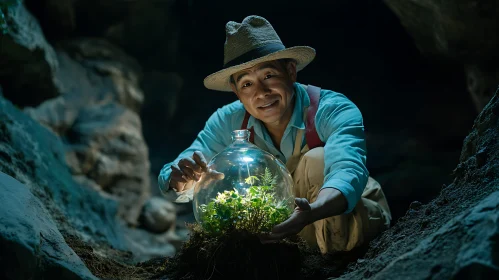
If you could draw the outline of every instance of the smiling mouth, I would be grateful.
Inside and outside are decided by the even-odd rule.
[[[270,102],[258,107],[258,108],[263,109],[267,108],[277,103],[277,100]]]

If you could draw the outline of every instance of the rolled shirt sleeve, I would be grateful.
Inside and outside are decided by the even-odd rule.
[[[327,91],[323,90],[320,103],[315,120],[317,131],[320,139],[325,143],[324,152],[325,164],[323,188],[336,188],[344,195],[348,203],[348,207],[345,213],[350,213],[360,199],[367,182],[369,175],[366,165],[366,145],[364,131],[363,119],[360,111],[355,104],[342,94],[331,91]]]
[[[231,142],[231,132],[236,121],[241,118],[238,113],[241,111],[239,102],[234,102],[219,109],[210,116],[203,129],[198,134],[196,138],[190,146],[182,152],[179,155],[174,161],[166,164],[162,168],[158,177],[158,182],[161,192],[165,193],[169,188],[169,181],[171,173],[171,165],[178,163],[183,157],[191,157],[195,151],[201,151],[207,160],[208,161],[228,146]]]

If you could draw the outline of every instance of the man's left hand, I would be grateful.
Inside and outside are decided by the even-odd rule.
[[[262,243],[270,243],[297,234],[306,226],[318,220],[333,216],[339,215],[347,211],[348,203],[344,195],[337,189],[330,187],[321,189],[315,201],[311,204],[304,198],[295,198],[295,203],[297,206],[291,216],[287,220],[273,228],[271,233],[261,235],[260,239]]]
[[[303,198],[295,198],[295,202],[296,206],[294,211],[288,219],[282,223],[274,226],[271,233],[263,234],[259,237],[262,243],[272,243],[284,238],[294,235],[298,234],[303,228],[313,221],[311,219],[311,207],[307,199]]]

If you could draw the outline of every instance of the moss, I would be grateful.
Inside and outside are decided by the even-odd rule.
[[[203,228],[209,235],[216,236],[230,232],[234,230],[245,231],[256,234],[271,231],[273,226],[283,222],[291,215],[292,211],[288,205],[290,201],[284,200],[278,200],[274,195],[276,179],[267,167],[264,174],[259,177],[255,176],[251,176],[246,179],[246,183],[253,186],[249,187],[245,194],[239,193],[237,189],[218,193],[217,197],[213,199],[208,204],[200,206],[200,217]],[[254,186],[257,181],[261,184],[258,186]]]

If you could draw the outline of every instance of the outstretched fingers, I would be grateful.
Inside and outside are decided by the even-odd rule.
[[[193,157],[192,157],[194,161],[201,169],[200,171],[202,171],[206,172],[207,170],[207,162],[203,154],[199,151],[195,151],[193,154]]]
[[[183,174],[189,179],[192,180],[198,181],[200,177],[200,173],[202,173],[202,168],[191,158],[184,158],[179,161],[178,165]]]

